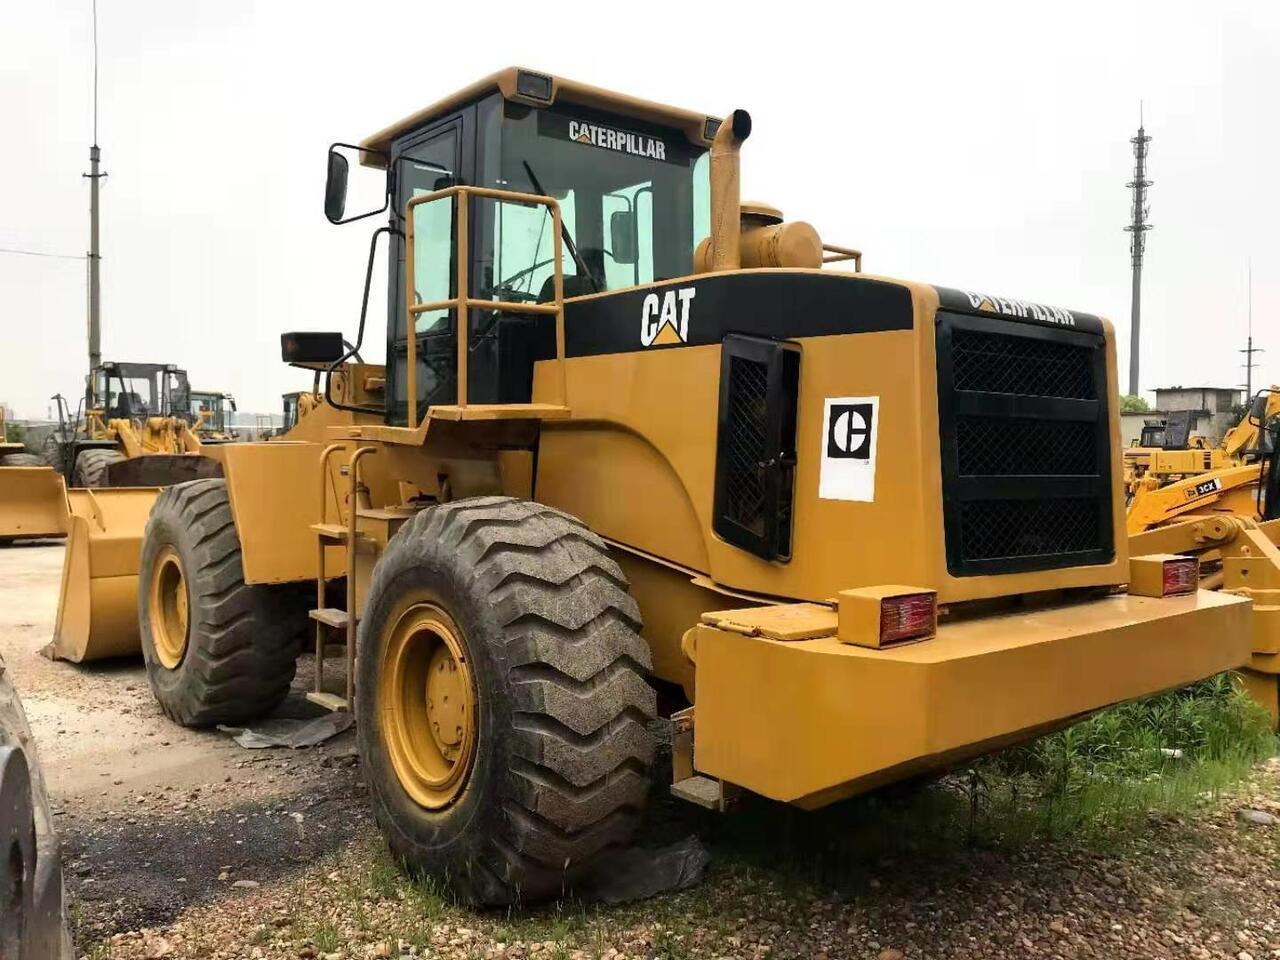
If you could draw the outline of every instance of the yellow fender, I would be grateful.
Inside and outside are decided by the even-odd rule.
[[[53,468],[44,466],[26,467],[0,467],[0,540],[11,538],[58,537],[66,534],[68,513],[63,479]]]
[[[150,510],[161,488],[157,487],[73,489],[66,494],[68,508],[67,538],[54,640],[41,651],[46,657],[81,662],[109,657],[137,655],[141,650],[137,620],[138,572],[141,544]]]

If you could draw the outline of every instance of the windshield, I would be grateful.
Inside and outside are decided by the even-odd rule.
[[[223,426],[223,415],[222,394],[192,392],[190,396],[189,409],[191,423],[195,423],[202,413],[204,414],[203,429],[221,430]]]
[[[709,233],[709,188],[707,152],[679,132],[571,106],[535,109],[507,102],[500,105],[485,124],[486,141],[497,146],[485,156],[482,184],[512,191],[551,195],[559,201],[567,238],[561,255],[566,297],[608,291],[691,274],[696,244]],[[548,208],[487,201],[479,205],[481,231],[478,260],[478,295],[513,300],[550,300],[554,265],[552,219]]]
[[[146,418],[158,413],[154,377],[122,376],[117,372],[99,370],[95,379],[95,394],[106,419]]]

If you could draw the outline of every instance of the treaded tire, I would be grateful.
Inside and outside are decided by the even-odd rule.
[[[76,458],[74,471],[73,486],[85,488],[94,488],[106,486],[106,472],[109,466],[124,459],[123,455],[116,450],[102,449],[90,449],[81,452]]]
[[[18,467],[43,466],[44,462],[39,456],[29,453],[14,453],[0,457],[0,466],[9,467]]]
[[[393,852],[412,870],[432,876],[472,903],[502,905],[557,897],[594,864],[629,841],[646,799],[655,745],[646,725],[656,712],[655,694],[646,677],[652,666],[649,648],[639,634],[640,615],[620,568],[608,557],[604,542],[574,518],[544,505],[500,497],[456,501],[425,510],[404,526],[390,542],[376,568],[359,636],[356,714],[363,769],[377,820]],[[391,763],[379,712],[379,681],[397,602],[427,590],[462,630],[474,686],[477,738],[470,772],[457,798],[436,811],[418,805],[404,789]]]
[[[202,726],[243,721],[262,716],[276,707],[287,693],[295,673],[299,631],[306,625],[294,585],[249,585],[244,582],[241,548],[232,515],[224,478],[189,481],[163,489],[152,508],[141,547],[138,597],[141,646],[152,690],[164,713],[182,726]],[[168,546],[181,562],[186,591],[188,624],[185,649],[175,667],[167,668],[157,656],[150,590],[158,557]]]

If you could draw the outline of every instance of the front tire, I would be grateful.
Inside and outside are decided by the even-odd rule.
[[[245,721],[267,714],[283,700],[294,677],[301,621],[295,591],[290,585],[250,585],[245,583],[240,542],[231,511],[224,478],[189,481],[163,489],[151,510],[141,549],[138,596],[141,645],[150,684],[163,712],[184,727]]]
[[[605,855],[629,841],[645,801],[655,745],[645,725],[655,714],[655,693],[646,679],[652,661],[625,578],[599,538],[575,519],[544,505],[492,496],[441,505],[421,512],[394,537],[378,563],[360,630],[356,708],[361,755],[376,818],[392,849],[409,867],[447,884],[468,902],[495,905],[555,897]]]
[[[107,486],[107,470],[109,466],[124,459],[123,455],[118,450],[102,449],[90,449],[82,452],[76,458],[74,473],[74,486],[84,488],[95,488]]]
[[[43,462],[39,456],[29,453],[14,453],[0,457],[0,466],[9,467],[21,467],[42,466]]]

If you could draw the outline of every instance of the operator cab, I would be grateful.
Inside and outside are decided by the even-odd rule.
[[[101,407],[104,420],[120,419],[143,420],[153,416],[168,416],[171,412],[187,410],[189,390],[186,372],[168,364],[106,362],[93,370],[90,380],[89,407]]]
[[[565,300],[693,274],[695,248],[710,232],[709,148],[718,120],[514,68],[495,75],[365,140],[358,149],[362,164],[386,168],[391,252],[388,284],[387,421],[406,423],[406,330],[405,211],[413,198],[462,184],[555,198],[563,219],[561,265]],[[554,302],[553,214],[549,207],[476,196],[466,214],[469,298],[538,305]],[[534,362],[555,357],[555,316],[489,311],[472,307],[468,323],[467,404],[526,403],[531,399]],[[450,196],[414,206],[414,302],[421,305],[457,296],[458,199]],[[457,403],[456,310],[442,309],[418,313],[415,321],[418,409]],[[337,206],[326,198],[326,214],[342,223],[346,162]]]

